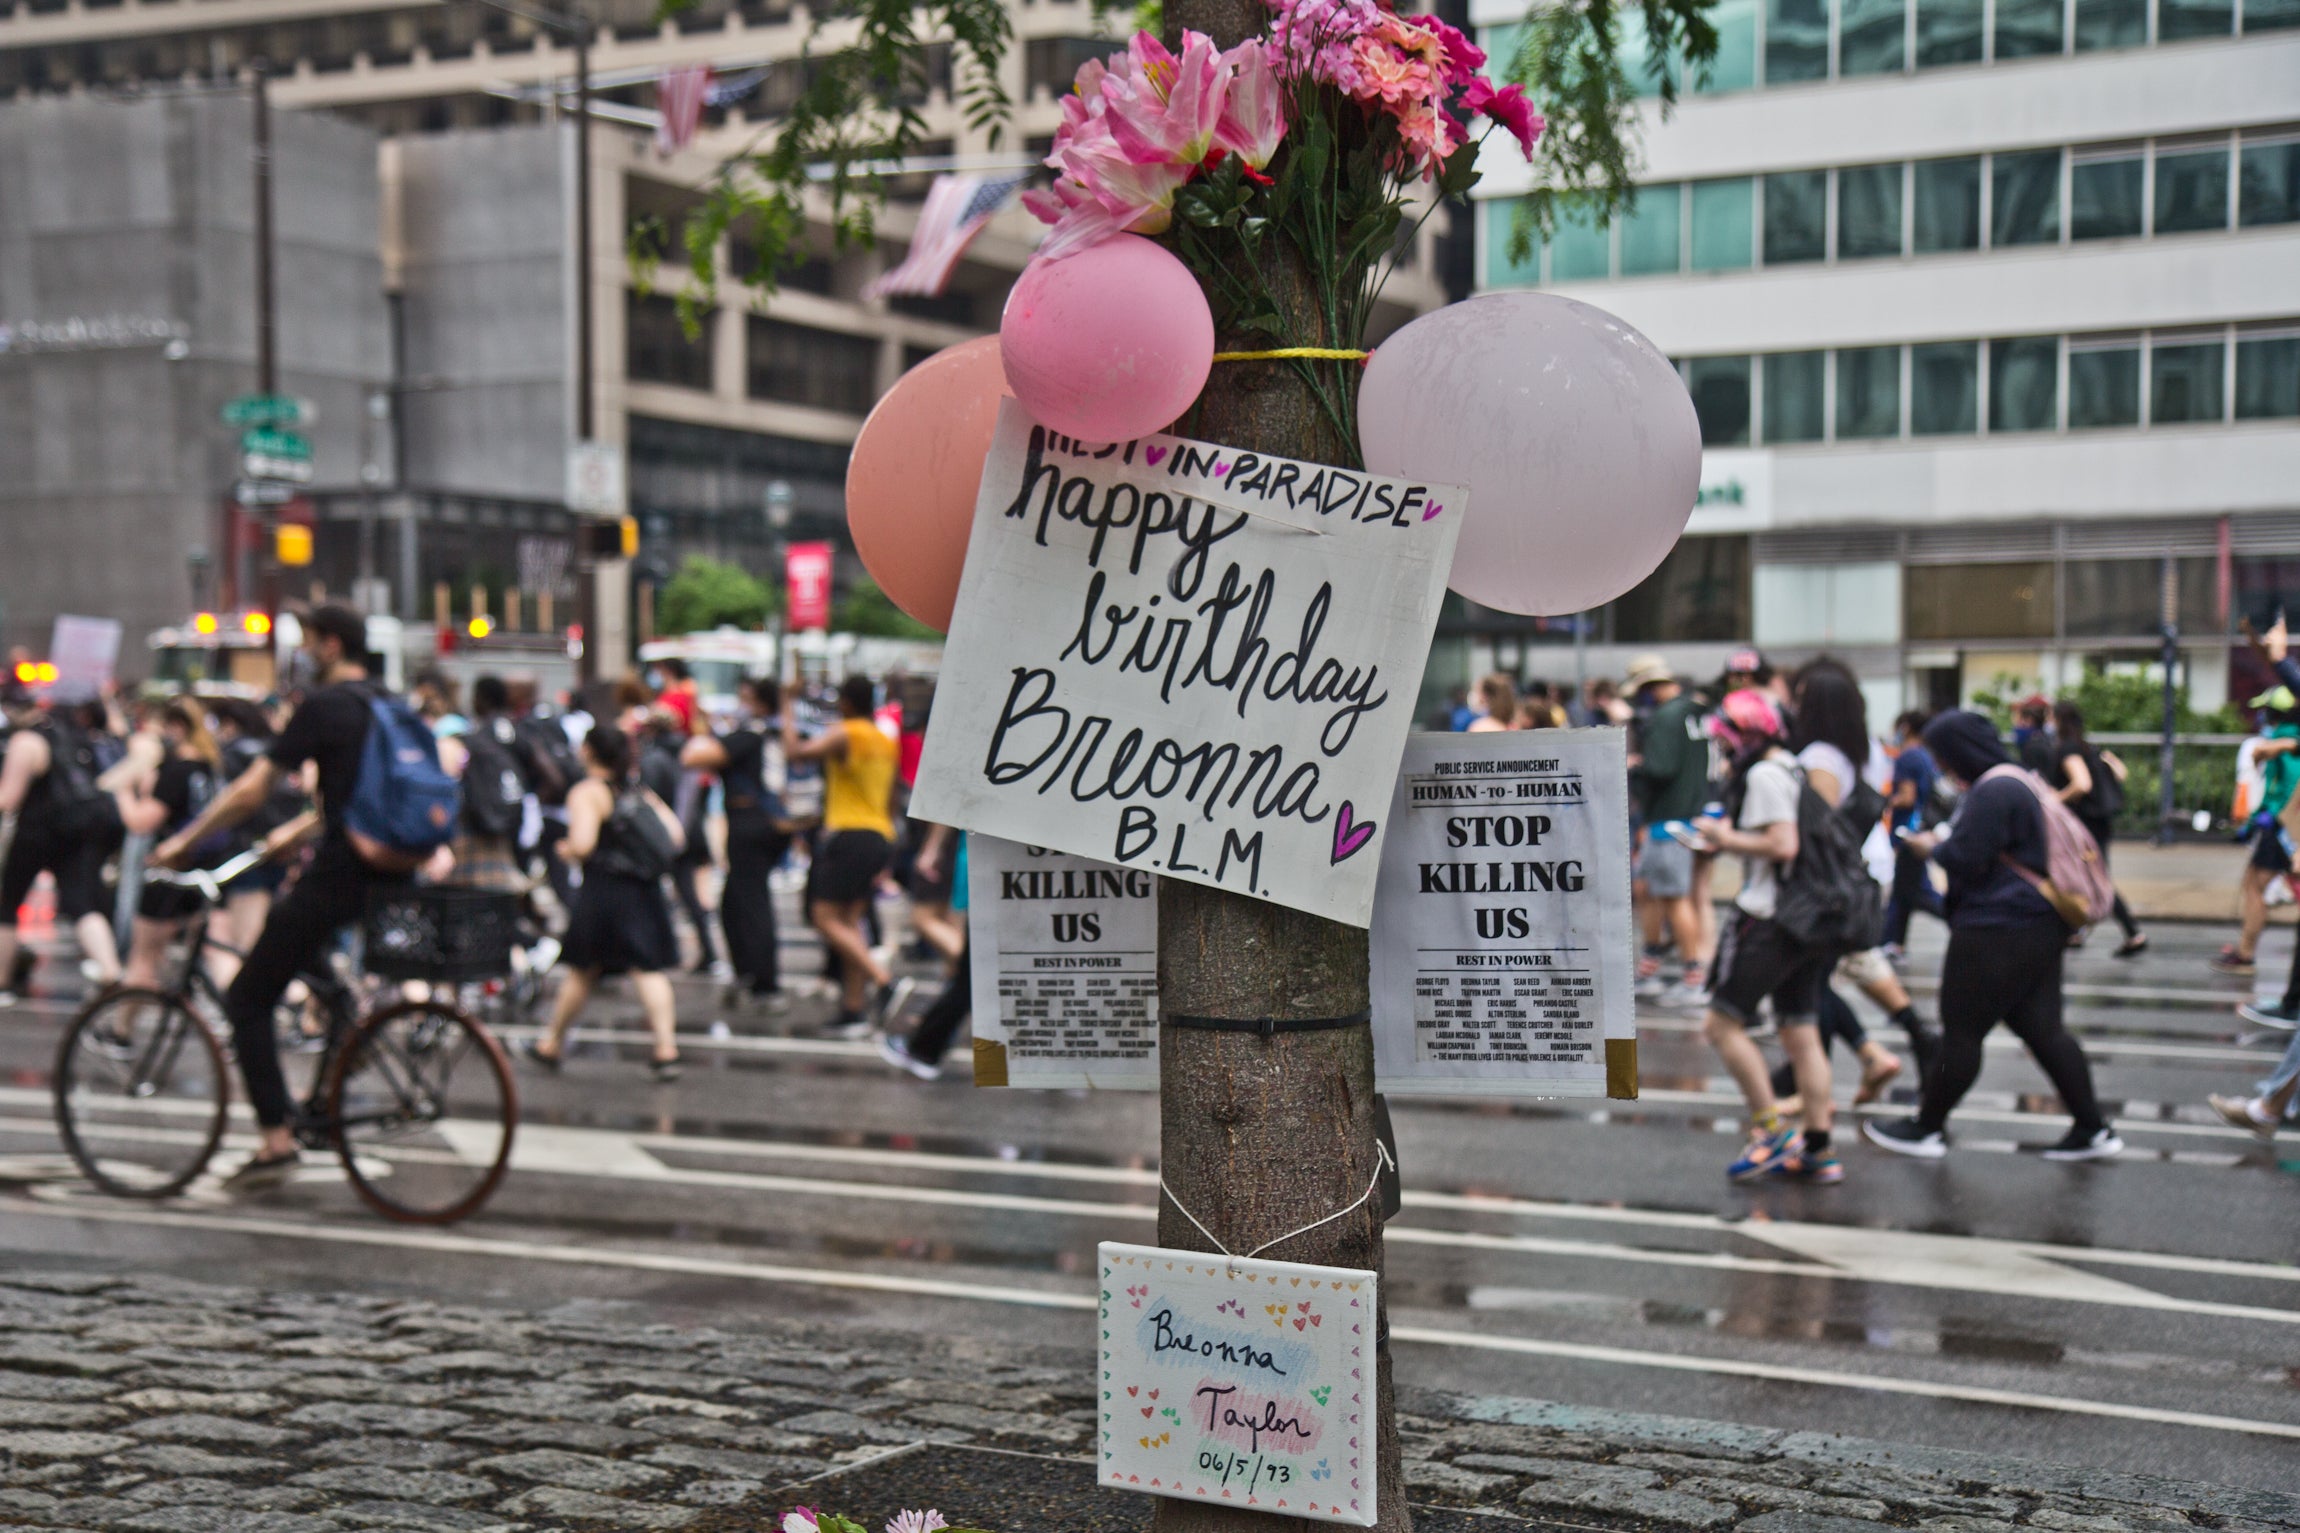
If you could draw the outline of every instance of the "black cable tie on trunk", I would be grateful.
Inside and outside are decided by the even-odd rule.
[[[1315,1018],[1223,1018],[1189,1014],[1162,1012],[1160,1020],[1175,1026],[1197,1030],[1255,1033],[1267,1038],[1283,1033],[1323,1031],[1370,1023],[1370,1007],[1344,1016]]]

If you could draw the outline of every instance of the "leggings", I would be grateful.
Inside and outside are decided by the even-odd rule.
[[[696,931],[701,965],[707,968],[716,960],[716,954],[710,930],[710,916],[700,897],[698,877],[702,862],[689,858],[683,858],[672,866],[669,878],[680,904]]]
[[[1938,1132],[1981,1072],[1984,1039],[1999,1021],[2009,1026],[2045,1070],[2078,1129],[2089,1133],[2105,1126],[2085,1054],[2062,1022],[2062,965],[2069,929],[2056,919],[2018,927],[1952,927],[1942,972],[1939,1000],[1943,1042],[1938,1067],[1926,1080],[1918,1122],[1927,1131]]]
[[[2110,862],[2111,822],[2086,819],[2081,821],[2094,838],[2104,871],[2108,869]],[[2114,890],[2112,884],[2113,902],[2113,916],[2128,938],[2138,934],[2138,925],[2120,891]]]
[[[930,1063],[939,1062],[960,1025],[971,1012],[971,947],[961,951],[951,980],[929,1008],[907,1043],[913,1058]]]
[[[773,994],[779,986],[779,939],[769,875],[782,862],[792,838],[764,824],[744,824],[739,830],[731,824],[728,839],[728,871],[722,895],[720,915],[726,936],[729,960],[737,976],[757,995]]]

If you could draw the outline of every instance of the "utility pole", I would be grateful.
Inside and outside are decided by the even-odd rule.
[[[278,396],[277,323],[274,259],[273,196],[273,153],[268,90],[268,61],[258,57],[252,65],[253,133],[253,221],[256,323],[257,394],[269,398]],[[280,568],[278,560],[278,507],[269,504],[261,508],[262,546],[258,554],[260,609],[277,619],[280,596]]]
[[[2158,845],[2169,845],[2174,834],[2176,749],[2174,739],[2177,716],[2176,667],[2178,663],[2178,581],[2176,560],[2167,553],[2161,563],[2160,613],[2162,644],[2162,738],[2160,744],[2159,824],[2155,838]]]
[[[1185,1205],[1233,1252],[1244,1252],[1341,1210],[1365,1193],[1377,1166],[1374,1054],[1369,1015],[1368,931],[1216,888],[1161,877],[1158,896],[1162,1175],[1175,1196],[1161,1199],[1157,1236],[1161,1246],[1204,1251],[1210,1245],[1182,1210]],[[1343,463],[1347,450],[1304,382],[1283,362],[1218,363],[1198,403],[1188,434],[1224,444],[1318,462]],[[1271,1259],[1378,1271],[1384,1267],[1380,1212],[1372,1202],[1267,1251]],[[1394,1533],[1411,1529],[1400,1469],[1385,1305],[1377,1314],[1376,1470],[1379,1528]],[[1309,279],[1290,248],[1265,244],[1266,275],[1287,329],[1281,345],[1334,346],[1352,343],[1329,332]],[[1264,0],[1166,0],[1165,42],[1178,50],[1184,28],[1208,33],[1217,47],[1230,47],[1268,29]],[[1153,1526],[1161,1533],[1248,1533],[1309,1524],[1231,1506],[1159,1497]],[[1257,1032],[1178,1025],[1176,1017],[1267,1023]],[[1266,337],[1219,333],[1217,348],[1244,350],[1272,344]]]

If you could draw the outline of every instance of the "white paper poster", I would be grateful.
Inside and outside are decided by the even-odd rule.
[[[1124,868],[970,832],[968,933],[971,946],[975,1082],[978,1086],[1158,1088],[1155,878],[1146,870]]]
[[[100,690],[113,682],[122,638],[122,623],[108,618],[60,615],[54,621],[48,659],[57,667],[57,680]]]
[[[1413,735],[1391,805],[1370,959],[1377,1075],[1385,1090],[1531,1096],[1636,1096],[1636,1072],[1625,736],[1608,728]]]
[[[987,462],[912,811],[922,818],[1244,893],[1362,926],[1370,920],[1383,825],[1466,500],[1461,492],[1163,436],[1095,449],[1038,428],[1008,400]]]
[[[1373,1525],[1377,1507],[1374,1444],[1376,1273],[1104,1242],[1099,1248],[1101,1348],[1099,1482],[1110,1487],[1356,1525]]]

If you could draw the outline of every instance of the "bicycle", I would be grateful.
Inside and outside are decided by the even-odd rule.
[[[318,1052],[282,1061],[291,1069],[310,1059],[311,1081],[297,1099],[289,1124],[302,1147],[336,1152],[356,1193],[375,1212],[399,1222],[445,1224],[471,1215],[492,1195],[507,1169],[518,1112],[514,1075],[502,1047],[471,1014],[440,998],[389,1000],[358,1017],[353,991],[329,971],[302,975],[326,1027]],[[117,1196],[153,1200],[176,1196],[202,1174],[223,1143],[231,1094],[228,1037],[209,1017],[221,1017],[221,998],[205,967],[209,919],[224,886],[262,860],[252,849],[211,870],[147,870],[147,880],[196,889],[203,900],[187,924],[180,970],[159,988],[111,987],[81,1008],[60,1042],[53,1087],[57,1121],[67,1152],[95,1187]],[[462,982],[506,960],[509,921],[501,896],[456,888],[412,887],[377,891],[367,917],[367,970],[381,979]]]

